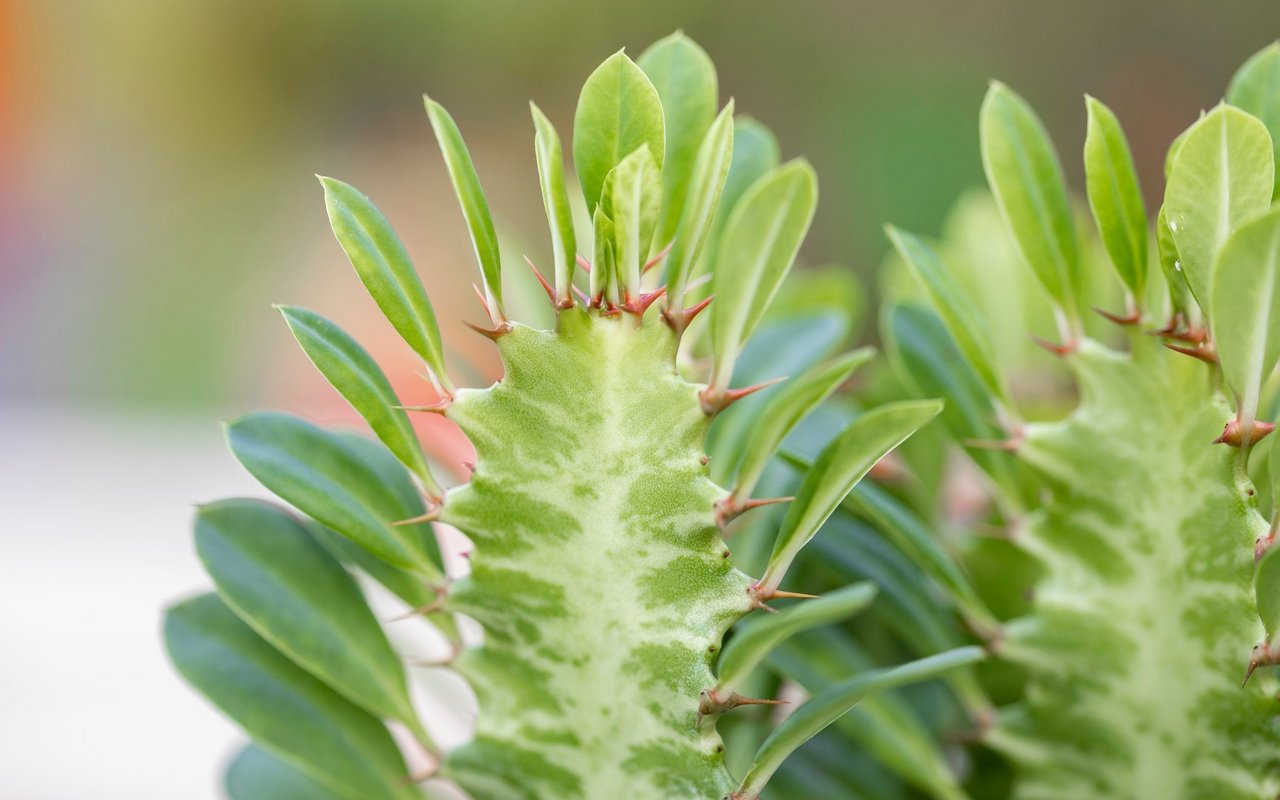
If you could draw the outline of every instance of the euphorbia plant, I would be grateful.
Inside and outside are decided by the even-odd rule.
[[[868,354],[855,352],[815,366],[773,397],[743,438],[729,488],[712,483],[703,442],[714,419],[760,387],[733,384],[737,360],[786,278],[812,218],[817,194],[814,171],[801,159],[767,169],[723,204],[736,148],[732,102],[719,111],[714,71],[701,50],[680,34],[657,43],[635,63],[619,51],[586,80],[575,115],[572,154],[591,228],[590,241],[578,241],[559,135],[534,107],[534,150],[552,241],[551,278],[539,278],[557,315],[552,330],[535,330],[507,317],[497,236],[474,166],[453,120],[438,102],[425,103],[481,265],[484,323],[474,327],[497,345],[506,374],[488,389],[457,388],[449,376],[433,305],[389,223],[360,192],[337,180],[322,178],[333,231],[381,311],[425,364],[438,400],[406,409],[369,355],[334,323],[306,309],[280,309],[308,357],[366,421],[377,440],[327,431],[287,414],[250,414],[227,427],[231,450],[253,475],[303,516],[261,501],[227,500],[201,507],[195,542],[218,591],[178,604],[166,615],[165,638],[177,669],[258,742],[234,764],[228,783],[233,797],[402,798],[419,796],[418,779],[445,778],[474,798],[755,798],[789,752],[865,698],[888,687],[930,678],[980,657],[979,648],[959,648],[898,667],[849,675],[799,707],[770,733],[744,774],[729,775],[716,722],[723,713],[772,699],[740,693],[753,669],[791,633],[855,614],[872,600],[875,587],[859,583],[801,603],[736,634],[717,663],[725,631],[744,615],[777,612],[795,593],[781,588],[795,558],[869,468],[941,409],[936,400],[905,401],[870,410],[831,436],[793,498],[759,498],[753,493],[766,465],[794,426],[847,379]],[[476,730],[469,744],[442,753],[410,701],[404,667],[348,570],[355,569],[386,585],[439,630],[455,650],[447,665],[466,679],[479,702]],[[478,453],[469,481],[449,488],[437,480],[408,422],[409,412],[438,413],[457,424]],[[789,501],[765,569],[755,578],[737,569],[722,534],[729,521],[761,504]],[[468,576],[446,575],[433,527],[451,524],[472,539]],[[477,645],[459,632],[459,613],[479,622],[484,640]],[[426,772],[410,777],[402,746],[428,757]],[[411,743],[393,740],[386,723],[408,732]],[[712,295],[698,295],[698,275],[706,272]]]

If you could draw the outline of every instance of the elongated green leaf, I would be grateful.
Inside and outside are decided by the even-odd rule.
[[[1221,104],[1192,127],[1176,156],[1164,198],[1165,213],[1181,266],[1191,290],[1203,310],[1208,314],[1213,303],[1210,296],[1213,265],[1219,250],[1230,234],[1242,223],[1268,209],[1273,189],[1274,166],[1270,137],[1264,125],[1246,112]]]
[[[733,101],[731,100],[712,124],[699,148],[688,187],[688,197],[674,232],[675,239],[667,262],[668,307],[682,308],[687,283],[708,239],[717,216],[722,192],[728,175],[734,147]]]
[[[1168,287],[1172,310],[1186,314],[1197,307],[1184,271],[1163,204],[1158,213],[1156,225],[1158,259]]]
[[[647,257],[660,210],[662,186],[660,169],[648,146],[642,146],[624,158],[606,177],[602,206],[614,225],[615,269],[619,285],[629,297],[633,298],[639,295],[641,269]]]
[[[739,502],[749,498],[769,461],[776,453],[780,445],[797,425],[832,394],[857,369],[871,359],[875,351],[870,348],[863,348],[847,354],[828,363],[816,366],[787,384],[770,398],[759,414],[754,416],[749,431],[743,434],[747,437],[732,496]]]
[[[660,99],[665,121],[665,156],[662,161],[663,185],[661,220],[657,227],[656,246],[663,247],[672,240],[683,211],[696,157],[714,117],[718,99],[718,83],[714,64],[702,48],[682,32],[678,31],[651,44],[637,60],[637,64],[651,81]]]
[[[744,115],[734,117],[733,152],[729,170],[721,197],[721,213],[718,217],[717,226],[722,228],[729,214],[749,188],[767,174],[778,168],[781,162],[780,150],[776,137],[768,127],[751,117]]]
[[[893,402],[862,414],[826,446],[808,472],[782,523],[766,572],[759,582],[764,594],[777,589],[796,555],[807,544],[862,477],[884,456],[939,413],[944,405],[940,400]]]
[[[1074,320],[1078,315],[1077,308],[1082,279],[1073,216],[1058,158],[1046,130],[1032,109],[1021,97],[999,82],[993,82],[982,104],[980,131],[984,169],[997,203],[1020,253],[1057,304]]]
[[[415,789],[405,780],[408,769],[384,725],[375,717],[344,698],[280,653],[236,616],[216,595],[206,594],[169,608],[165,617],[164,636],[168,652],[179,672],[197,689],[250,734],[255,741],[344,797],[396,800],[418,797]]]
[[[414,570],[433,582],[442,580],[440,556],[428,526],[421,524],[395,526],[391,523],[423,515],[425,508],[403,469],[397,482],[388,482],[386,472],[368,464],[366,453],[355,450],[340,438],[294,416],[261,411],[238,419],[227,426],[227,438],[233,454],[264,486],[305,513],[394,565]]]
[[[1136,170],[1128,143],[1117,117],[1106,105],[1087,95],[1088,129],[1084,149],[1085,175],[1089,204],[1107,253],[1121,280],[1138,303],[1144,296],[1148,264],[1148,242],[1147,219]]]
[[[501,256],[495,227],[473,162],[455,121],[441,105],[428,97],[423,97],[427,114],[441,150],[465,220],[469,230],[491,312],[502,318]]]
[[[737,353],[750,336],[792,265],[812,220],[817,201],[817,181],[811,166],[803,160],[795,160],[768,174],[749,189],[731,215],[719,247],[712,284],[716,300],[711,311],[710,330],[715,361],[712,383],[719,388],[728,387]]]
[[[1272,139],[1274,161],[1280,165],[1280,42],[1273,42],[1248,59],[1233,76],[1226,94],[1227,102],[1248,112],[1262,121],[1269,131]],[[1273,197],[1280,199],[1280,170],[1277,170]]]
[[[992,397],[1005,406],[1010,406],[1009,395],[997,365],[994,351],[982,325],[973,313],[966,293],[952,277],[947,267],[933,249],[917,236],[890,226],[887,232],[898,253],[909,266],[945,325],[960,352],[978,376]]]
[[[447,389],[451,389],[445,369],[441,339],[434,311],[420,279],[400,241],[386,219],[368,199],[352,186],[331,178],[321,177],[329,217],[334,234],[364,284],[383,313],[412,349],[422,358],[438,381]]]
[[[724,697],[737,690],[750,672],[754,669],[780,644],[801,631],[842,621],[850,618],[869,605],[876,596],[877,589],[872,583],[859,583],[841,589],[814,600],[807,600],[792,606],[779,613],[763,617],[741,627],[726,646],[718,663],[716,692]]]
[[[363,347],[332,321],[314,312],[297,307],[278,306],[288,326],[309,358],[321,373],[367,422],[374,433],[401,462],[420,480],[427,491],[436,496],[440,496],[440,489],[430,472],[418,440],[406,413],[398,408],[399,400],[385,375]]]
[[[1271,373],[1280,357],[1280,207],[1242,226],[1228,238],[1218,255],[1213,272],[1211,315],[1215,343],[1225,379],[1236,394],[1239,411],[1249,424],[1255,419],[1262,383]]]
[[[224,500],[201,507],[196,517],[195,540],[198,553],[224,601],[263,638],[336,691],[376,716],[404,722],[426,739],[409,698],[403,666],[352,577],[288,512],[264,502],[253,500]]]
[[[1270,547],[1260,560],[1257,566],[1255,576],[1255,592],[1259,613],[1270,641],[1274,640],[1280,628],[1280,547]]]
[[[541,191],[551,233],[555,273],[555,282],[557,297],[562,302],[572,300],[572,283],[575,269],[576,249],[576,237],[563,168],[562,145],[558,134],[550,122],[536,105],[530,103],[535,126],[535,152],[539,175]]]
[[[225,778],[225,787],[229,800],[349,800],[303,772],[255,745],[250,745],[243,748],[228,768]]]
[[[933,679],[960,667],[976,663],[985,657],[984,651],[977,647],[963,647],[891,668],[866,672],[831,686],[806,703],[778,726],[761,747],[735,798],[742,800],[757,800],[771,777],[791,753],[868,697],[902,686]]]
[[[657,91],[643,71],[621,50],[603,62],[588,78],[580,95],[574,121],[573,159],[589,210],[593,211],[601,201],[606,176],[627,155],[644,145],[648,145],[658,165],[662,166],[665,150],[665,138],[663,108]]]
[[[601,298],[606,298],[613,302],[617,300],[615,272],[615,231],[613,223],[605,213],[602,206],[598,206],[594,214],[593,223],[593,261],[589,284],[591,300],[597,301]]]

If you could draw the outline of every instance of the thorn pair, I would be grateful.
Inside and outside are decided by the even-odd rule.
[[[744,696],[736,692],[732,692],[727,698],[721,699],[718,695],[716,688],[701,692],[697,720],[699,727],[705,718],[716,718],[724,713],[743,706],[762,705],[777,705],[788,704],[789,701],[774,699],[753,698]]]
[[[723,411],[736,402],[750,395],[788,379],[783,376],[739,389],[722,390],[716,391],[712,386],[708,386],[699,392],[699,398],[703,411],[710,417]]]
[[[799,593],[780,590],[762,588],[758,582],[747,589],[747,593],[750,599],[751,609],[760,609],[770,613],[778,613],[776,609],[766,604],[768,601],[776,598],[791,599],[818,599],[818,595]]]
[[[1079,341],[1071,340],[1060,344],[1056,344],[1040,337],[1032,336],[1031,338],[1034,343],[1051,353],[1060,357],[1064,357],[1076,351],[1079,345]]]
[[[1242,683],[1241,688],[1246,687],[1252,675],[1259,667],[1274,666],[1280,665],[1280,649],[1274,648],[1268,643],[1264,642],[1258,644],[1253,647]]]
[[[1166,342],[1162,345],[1168,349],[1178,353],[1190,356],[1209,364],[1216,365],[1219,361],[1214,347],[1212,343],[1206,342],[1191,346],[1187,346],[1177,345]]]
[[[693,321],[714,299],[714,295],[710,295],[696,304],[679,311],[668,308],[663,310],[662,314],[664,321],[678,333],[682,333]]]
[[[1240,421],[1237,417],[1228,421],[1225,425],[1222,434],[1212,442],[1218,444],[1225,444],[1238,448],[1244,444],[1244,434],[1241,428]],[[1276,424],[1262,421],[1255,421],[1249,433],[1248,444],[1253,445],[1274,431]]]

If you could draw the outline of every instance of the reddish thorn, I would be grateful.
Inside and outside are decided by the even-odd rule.
[[[666,288],[664,285],[652,292],[642,294],[635,301],[629,300],[623,306],[628,312],[643,316],[651,305],[657,300],[665,294]]]
[[[551,301],[554,306],[558,304],[554,288],[550,285],[528,256],[524,256],[525,261],[531,269]]]
[[[786,380],[787,376],[783,376],[739,389],[732,389],[725,391],[718,397],[713,397],[708,394],[710,386],[699,393],[704,412],[710,415],[721,412],[736,402],[750,395]]]
[[[1152,335],[1181,341],[1194,345],[1203,344],[1207,339],[1207,330],[1202,327],[1184,327],[1186,323],[1185,317],[1179,312],[1174,315],[1164,328],[1151,332]]]
[[[1258,538],[1255,542],[1254,550],[1255,562],[1261,559],[1270,549],[1275,544],[1277,537],[1277,532],[1273,528],[1269,533]]]
[[[576,286],[571,287],[579,298],[584,306],[591,306],[591,300],[588,295]]]
[[[487,298],[481,288],[476,284],[472,282],[472,287],[487,315],[492,319],[493,317]]]
[[[461,461],[461,466],[465,467],[469,472],[474,473],[477,465],[473,462],[467,461]]]
[[[1116,324],[1124,326],[1137,325],[1141,320],[1141,315],[1135,310],[1123,316],[1110,312],[1093,305],[1092,310],[1106,319]]]
[[[723,703],[723,710],[728,711],[741,706],[762,705],[776,705],[789,704],[789,701],[777,699],[767,699],[746,697],[735,692]]]
[[[1257,668],[1263,666],[1274,666],[1280,663],[1280,651],[1273,650],[1267,642],[1255,645],[1252,649],[1250,659],[1240,688],[1244,688]]]
[[[741,504],[741,508],[745,511],[764,506],[781,503],[790,502],[794,500],[795,496],[787,496],[783,497],[764,498],[756,499],[751,499]]]
[[[440,514],[439,507],[431,509],[424,514],[407,519],[390,522],[391,526],[402,526],[434,521],[438,519]]]
[[[641,272],[642,274],[646,273],[664,259],[670,252],[674,245],[674,239],[643,265]]]
[[[468,550],[462,551],[459,554],[460,557],[465,559],[470,560],[472,556],[472,551]]]
[[[450,397],[446,397],[432,404],[407,406],[403,405],[391,406],[393,408],[409,412],[419,412],[432,413],[444,415],[454,399]]]
[[[1060,344],[1055,344],[1039,337],[1033,336],[1031,338],[1033,342],[1055,355],[1062,357],[1074,352],[1078,348],[1078,343],[1073,341]]]
[[[707,466],[710,461],[710,456],[705,454],[698,460],[702,466]]]
[[[601,312],[601,316],[605,318],[620,316],[622,312],[622,308],[611,303],[608,303],[606,309]]]
[[[1226,423],[1222,433],[1213,443],[1226,444],[1233,447],[1242,447],[1244,437],[1240,428],[1239,418],[1233,418]],[[1249,445],[1256,443],[1274,431],[1275,425],[1269,422],[1255,421],[1249,435]]]
[[[500,325],[493,328],[486,328],[467,322],[463,322],[466,326],[489,339],[496,341],[502,336],[510,332],[510,326],[506,324]]]
[[[819,599],[819,595],[792,592],[780,590],[775,590],[768,599],[779,598],[808,599]]]
[[[592,270],[591,264],[583,255],[578,254],[576,257],[576,264],[589,274]]]
[[[681,311],[673,312],[668,308],[663,315],[668,324],[679,332],[687,328],[697,316],[702,311],[713,301],[714,295],[708,297],[691,307],[686,308]]]
[[[1175,352],[1190,356],[1209,364],[1218,364],[1218,359],[1214,347],[1209,344],[1203,344],[1192,347],[1186,347],[1165,342],[1163,346]]]

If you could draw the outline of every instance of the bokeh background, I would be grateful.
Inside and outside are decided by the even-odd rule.
[[[202,584],[186,531],[191,504],[229,493],[261,494],[222,450],[219,420],[256,407],[283,406],[325,422],[350,418],[295,347],[271,303],[285,301],[323,310],[358,336],[388,368],[407,402],[426,397],[409,353],[375,312],[328,232],[316,171],[349,180],[371,196],[400,230],[436,301],[446,333],[483,372],[491,357],[459,327],[480,314],[470,295],[471,251],[420,104],[423,91],[446,103],[464,130],[508,244],[547,261],[526,101],[532,97],[567,134],[579,85],[596,63],[621,46],[637,55],[650,41],[681,27],[709,51],[720,70],[722,96],[777,130],[785,156],[807,154],[820,173],[822,199],[805,259],[841,263],[870,278],[885,250],[882,222],[935,233],[951,201],[981,179],[976,118],[988,79],[999,76],[1035,104],[1060,147],[1070,181],[1079,187],[1085,91],[1119,110],[1146,186],[1157,191],[1166,144],[1203,109],[1216,103],[1236,65],[1280,33],[1280,9],[1273,0],[1079,0],[1075,2],[663,0],[625,3],[560,0],[0,0],[0,566],[0,799],[209,798],[218,796],[216,776],[236,734],[171,675],[157,640],[160,607]]]

